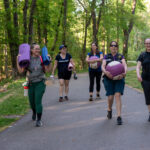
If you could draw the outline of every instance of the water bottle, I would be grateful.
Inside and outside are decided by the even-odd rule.
[[[55,80],[54,75],[51,75],[50,78],[51,79],[53,84],[55,83]]]
[[[28,82],[24,82],[23,84],[24,90],[24,96],[28,96],[28,91],[29,87],[28,86]]]

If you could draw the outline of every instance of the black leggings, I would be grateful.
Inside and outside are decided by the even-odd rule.
[[[143,80],[141,84],[142,84],[143,89],[145,98],[146,105],[150,105],[150,81]]]
[[[96,72],[90,71],[89,72],[89,79],[90,81],[89,92],[93,92],[94,88],[94,80],[96,76],[96,88],[97,92],[100,92],[100,83],[102,72],[98,72],[94,71]]]

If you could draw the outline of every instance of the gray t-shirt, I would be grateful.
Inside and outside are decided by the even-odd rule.
[[[33,57],[31,56],[29,68],[27,68],[31,71],[30,72],[28,76],[29,82],[36,83],[34,82],[39,82],[45,79],[45,76],[42,65],[41,66],[41,61],[40,57]]]

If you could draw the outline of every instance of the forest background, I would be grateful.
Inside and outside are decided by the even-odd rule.
[[[59,45],[64,44],[68,45],[68,50],[71,54],[76,64],[77,71],[87,68],[87,64],[85,62],[86,54],[90,51],[92,42],[96,41],[99,46],[99,50],[105,54],[109,52],[109,43],[116,40],[119,44],[119,52],[123,54],[127,60],[136,60],[141,51],[144,51],[144,39],[150,36],[150,4],[149,0],[0,0],[0,80],[11,77],[15,78],[17,76],[16,59],[18,52],[19,45],[23,43],[30,43],[35,42],[40,44],[41,48],[46,45],[50,54],[54,60],[59,50]]]

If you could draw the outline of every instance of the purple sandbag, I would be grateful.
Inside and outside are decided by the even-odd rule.
[[[114,77],[119,75],[125,72],[125,70],[123,64],[119,63],[121,62],[115,61],[113,61],[109,63],[106,67],[106,71],[109,71],[112,75]]]
[[[30,62],[30,45],[25,43],[26,44],[21,44],[19,47],[19,53],[18,62],[20,67],[25,68],[29,66]]]

